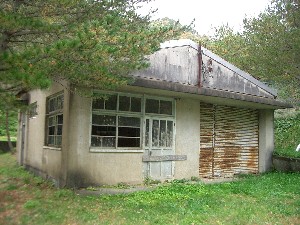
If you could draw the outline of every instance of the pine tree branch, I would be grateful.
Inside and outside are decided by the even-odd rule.
[[[30,30],[22,30],[20,31],[16,31],[16,32],[12,34],[12,37],[24,36],[29,35],[36,35],[47,34],[45,33],[50,34],[56,34],[55,32],[47,31],[38,31],[34,30],[36,31]]]
[[[40,44],[44,44],[46,43],[36,41],[26,40],[10,40],[10,43],[33,43]]]

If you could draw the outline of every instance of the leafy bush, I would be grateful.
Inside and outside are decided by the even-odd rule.
[[[300,158],[300,152],[295,151],[296,147],[300,144],[300,112],[298,111],[293,115],[287,116],[283,116],[275,119],[275,155],[285,156],[292,157],[296,157]]]

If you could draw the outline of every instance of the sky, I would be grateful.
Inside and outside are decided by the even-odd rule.
[[[228,24],[236,30],[236,31],[241,30],[244,17],[255,17],[267,7],[270,1],[271,0],[156,0],[145,5],[141,11],[142,14],[148,12],[150,8],[158,9],[153,18],[154,19],[168,17],[175,20],[179,20],[181,24],[185,25],[190,24],[195,18],[195,29],[200,34],[212,35],[215,27]]]

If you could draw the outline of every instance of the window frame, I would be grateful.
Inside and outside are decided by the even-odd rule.
[[[37,114],[38,116],[37,107],[38,109],[37,101],[34,102],[29,105],[29,106],[27,114],[28,114],[29,119],[32,119],[36,118]]]
[[[90,123],[89,136],[89,140],[90,152],[106,152],[110,153],[117,152],[138,152],[142,153],[145,149],[145,128],[146,118],[152,117],[150,118],[167,119],[172,120],[175,125],[175,115],[176,111],[175,106],[175,98],[169,98],[153,96],[149,95],[137,94],[118,92],[113,92],[93,91],[96,93],[104,95],[110,95],[117,94],[117,103],[116,110],[93,109],[93,99],[91,100]],[[109,147],[92,146],[92,134],[93,118],[93,114],[98,115],[106,115],[110,116],[115,115],[116,117],[116,139],[118,138],[118,121],[120,116],[129,117],[133,117],[140,118],[140,147],[118,147],[117,144],[118,144],[117,140],[115,142],[115,146],[111,148]],[[166,114],[146,113],[145,111],[146,103],[146,99],[150,99],[168,101],[172,102],[172,115]],[[121,111],[119,109],[119,96],[134,97],[141,98],[141,112]],[[175,148],[175,137],[176,127],[174,127],[173,134],[173,143],[172,148]]]
[[[90,151],[93,152],[127,152],[125,151],[141,152],[143,147],[142,134],[143,136],[143,120],[142,122],[143,114],[143,95],[114,92],[103,92],[95,91],[96,93],[106,95],[117,95],[116,109],[115,110],[103,109],[93,109],[93,99],[91,102],[91,111],[90,126],[89,141]],[[92,137],[96,135],[92,135],[93,119],[93,115],[100,115],[115,116],[115,121],[116,119],[115,125],[116,129],[115,138],[116,138],[114,147],[110,147],[92,146]],[[119,126],[119,117],[128,117],[139,118],[140,122],[139,132],[140,134],[138,138],[140,139],[140,143],[139,147],[118,147],[119,132],[119,128],[123,126]],[[119,98],[121,96],[132,97],[141,99],[141,110],[140,112],[128,111],[123,111],[119,110],[119,102],[120,104]]]
[[[44,148],[46,148],[60,150],[62,145],[63,129],[63,123],[64,117],[63,113],[64,105],[64,92],[62,91],[57,93],[56,93],[47,97],[46,100],[46,105],[45,124],[45,133]],[[54,100],[55,98],[57,102],[57,98],[62,98],[62,101],[60,107],[56,108],[52,111],[50,111],[50,101]],[[50,127],[54,127],[54,135],[49,135],[49,120],[50,118],[54,118],[54,124]],[[54,144],[49,144],[49,136],[53,136],[55,140],[54,139]],[[57,137],[60,136],[61,138],[60,144],[57,144]],[[58,117],[62,115],[62,121],[60,124]],[[59,127],[61,127],[61,135],[58,134]],[[57,107],[57,104],[56,106],[53,107]]]

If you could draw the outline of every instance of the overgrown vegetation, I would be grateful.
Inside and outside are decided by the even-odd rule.
[[[0,1],[0,95],[1,99],[0,108],[15,108],[21,94],[33,89],[39,88],[43,89],[49,87],[53,81],[64,85],[64,81],[68,81],[73,91],[79,91],[71,85],[102,89],[115,89],[132,81],[128,76],[131,72],[149,66],[144,56],[152,53],[158,49],[160,43],[166,40],[175,38],[185,30],[186,26],[179,27],[175,24],[168,26],[153,26],[150,21],[151,15],[155,12],[151,11],[145,16],[139,15],[135,10],[151,0],[106,0],[98,1],[70,0],[66,1],[58,0],[44,1],[40,0],[32,1],[8,0],[10,1]]]
[[[206,185],[198,182],[193,183],[175,182],[160,185],[152,192],[138,192],[128,195],[79,196],[71,190],[65,189],[57,190],[51,184],[31,175],[22,168],[16,165],[15,160],[11,154],[1,154],[0,159],[0,224],[104,224],[300,224],[300,203],[299,174],[295,173],[286,174],[276,173],[271,173],[258,176],[246,176],[239,181],[228,183]]]
[[[299,110],[291,114],[285,115],[287,114],[277,114],[277,118],[275,120],[275,153],[276,155],[300,158],[300,152],[295,151],[296,147],[300,144],[300,112]]]
[[[11,111],[9,114],[8,123],[9,121],[9,130],[10,134],[12,137],[16,137],[17,129],[17,122],[18,124],[17,116],[17,112]],[[4,139],[7,139],[6,134],[7,136],[6,128],[5,119],[6,121],[6,116],[4,112],[0,111],[0,137],[4,137]]]
[[[299,0],[270,0],[270,5],[266,10],[256,17],[245,18],[242,31],[236,32],[229,26],[222,26],[217,28],[213,38],[208,44],[208,48],[228,61],[257,78],[275,87],[279,90],[279,95],[286,100],[296,103],[300,103],[300,93],[299,89],[300,81],[300,59],[299,55],[300,51],[300,4]]]

